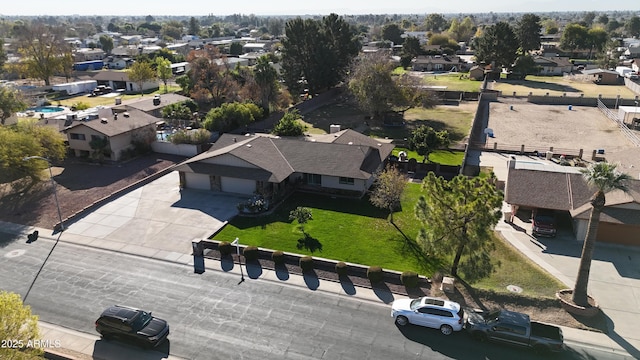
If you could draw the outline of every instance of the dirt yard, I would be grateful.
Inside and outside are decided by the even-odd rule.
[[[559,153],[568,150],[577,152],[580,148],[584,150],[584,159],[591,160],[592,150],[605,149],[605,160],[612,162],[621,162],[623,170],[640,167],[640,161],[632,154],[636,148],[622,132],[615,123],[606,117],[598,108],[573,106],[571,110],[565,105],[537,105],[524,102],[512,102],[504,99],[500,102],[491,102],[488,128],[493,129],[494,137],[486,139],[489,147],[495,142],[515,147],[525,144],[526,150],[535,149],[541,152],[547,151],[550,147],[554,147],[554,152]]]

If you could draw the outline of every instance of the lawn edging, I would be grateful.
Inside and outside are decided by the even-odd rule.
[[[366,279],[367,281],[358,283],[358,286],[364,286],[370,288],[374,287],[367,278],[367,273],[370,266],[342,261],[328,259],[310,255],[313,259],[313,269],[318,270],[323,272],[336,273],[336,265],[341,262],[347,264],[347,276],[353,276],[359,278]],[[221,256],[218,250],[218,245],[224,241],[207,239],[209,240],[200,240],[199,245],[204,254],[205,258],[220,260]],[[258,260],[262,266],[273,270],[277,265],[272,264],[272,254],[278,250],[269,249],[258,247]],[[393,270],[383,269],[383,283],[403,286],[402,279],[403,272]],[[282,251],[285,260],[285,264],[294,268],[299,267],[299,259],[308,255],[286,252]],[[432,282],[430,278],[418,274],[418,282],[417,287],[430,287]],[[241,254],[248,245],[238,245]],[[320,276],[325,280],[336,281],[336,278],[327,278]],[[236,256],[236,252],[232,251],[232,256]],[[303,273],[302,269],[294,272]],[[394,291],[394,292],[402,294],[402,292]]]

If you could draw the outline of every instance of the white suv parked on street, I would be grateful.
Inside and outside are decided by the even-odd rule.
[[[404,326],[408,324],[413,324],[438,329],[445,335],[449,335],[455,331],[462,331],[464,320],[464,312],[459,304],[452,301],[430,297],[423,297],[416,299],[403,299],[397,300],[392,303],[392,307],[391,316],[395,319],[395,323],[399,326]]]

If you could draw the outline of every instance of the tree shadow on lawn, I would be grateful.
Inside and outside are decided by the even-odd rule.
[[[430,271],[435,268],[440,268],[442,264],[440,260],[434,258],[429,256],[420,246],[416,241],[410,238],[401,230],[397,224],[391,223],[398,231],[402,235],[401,242],[401,246],[399,250],[404,257],[409,257],[416,258],[420,267],[421,272],[426,273]],[[397,241],[397,237],[391,240]]]
[[[321,242],[317,239],[312,237],[308,234],[305,233],[303,238],[298,239],[296,247],[299,249],[304,249],[309,250],[312,254],[316,251],[322,252],[322,248],[323,246]]]

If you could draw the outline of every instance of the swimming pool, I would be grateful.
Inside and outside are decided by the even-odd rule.
[[[60,112],[66,110],[62,107],[50,106],[42,106],[38,107],[30,108],[27,110],[36,112],[47,113]]]

